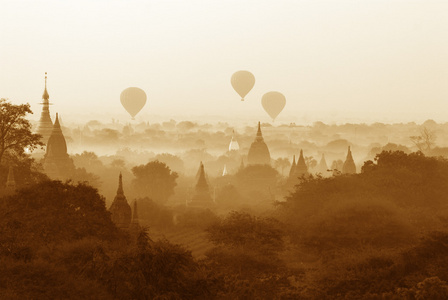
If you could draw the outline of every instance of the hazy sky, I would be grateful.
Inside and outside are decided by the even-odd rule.
[[[283,122],[307,123],[320,120],[330,122],[359,121],[419,121],[431,118],[440,122],[448,122],[448,1],[361,1],[316,1],[244,0],[122,1],[101,0],[89,1],[35,1],[1,0],[0,61],[0,97],[6,97],[16,103],[31,102],[37,120],[40,114],[39,102],[43,91],[44,72],[48,72],[48,89],[53,105],[50,112],[58,111],[69,120],[84,116],[110,119],[107,114],[124,119],[129,116],[121,107],[119,96],[124,87],[135,86],[145,89],[149,101],[138,117],[151,122],[151,117],[157,115],[168,119],[173,116],[195,117],[209,115],[238,118],[245,116],[267,122],[271,120],[261,107],[261,96],[268,91],[280,91],[286,96],[287,104],[277,120]],[[256,77],[255,87],[242,103],[230,84],[230,77],[236,70],[250,70]]]

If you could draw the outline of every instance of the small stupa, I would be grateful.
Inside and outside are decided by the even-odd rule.
[[[214,205],[214,203],[210,195],[209,186],[206,177],[203,163],[201,161],[200,166],[198,172],[199,173],[197,182],[195,187],[195,191],[193,196],[189,204],[187,205],[191,206],[210,207],[208,206]]]
[[[305,162],[305,160],[303,155],[303,151],[301,148],[299,158],[295,169],[296,171],[295,173],[296,177],[300,177],[304,175],[308,175],[308,168]]]
[[[356,166],[353,159],[351,151],[350,146],[348,146],[348,151],[346,159],[343,165],[342,172],[344,174],[352,174],[356,173]]]
[[[249,166],[250,165],[270,165],[271,157],[270,158],[270,153],[268,147],[264,141],[261,130],[261,126],[259,121],[258,124],[258,128],[255,140],[254,141],[251,145],[248,154],[248,158],[247,158]]]
[[[132,214],[130,205],[128,203],[125,195],[124,194],[122,180],[122,175],[120,171],[119,179],[119,183],[117,193],[112,204],[109,209],[111,213],[111,218],[117,227],[122,229],[126,229],[130,227]]]

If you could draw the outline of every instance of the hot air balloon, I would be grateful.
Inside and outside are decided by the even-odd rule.
[[[272,91],[263,95],[262,100],[262,105],[265,110],[270,116],[273,120],[274,121],[276,120],[275,119],[278,115],[283,109],[286,103],[286,99],[284,95],[279,92],[273,91]]]
[[[249,92],[253,87],[255,83],[255,78],[253,74],[248,71],[238,71],[233,74],[231,78],[231,82],[232,86],[237,93],[241,96],[241,101],[244,101],[244,98]]]
[[[127,88],[121,92],[120,99],[121,103],[126,110],[131,116],[134,121],[135,117],[144,106],[146,102],[147,97],[145,92],[141,89],[136,87],[131,87]]]

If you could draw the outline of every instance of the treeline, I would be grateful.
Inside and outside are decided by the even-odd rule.
[[[385,151],[378,155],[375,160],[365,162],[361,174],[346,176],[336,176],[329,178],[314,178],[304,179],[294,192],[283,203],[279,203],[278,217],[287,224],[291,243],[297,246],[296,253],[300,258],[294,257],[296,261],[300,262],[303,275],[297,279],[304,296],[313,299],[446,299],[448,295],[448,259],[448,184],[448,162],[445,158],[426,157],[420,152],[408,154],[400,151]]]
[[[209,230],[210,239],[216,246],[205,260],[195,260],[189,251],[180,245],[174,245],[165,240],[152,240],[145,228],[137,228],[126,232],[118,230],[111,221],[110,213],[106,210],[104,200],[95,189],[84,184],[73,184],[56,181],[44,181],[34,186],[22,189],[11,195],[0,199],[0,268],[0,294],[3,299],[202,299],[252,297],[274,298],[284,285],[285,276],[280,273],[282,266],[275,254],[283,248],[282,235],[277,221],[235,212],[222,223],[218,219]],[[245,228],[245,232],[239,231],[238,228]]]
[[[188,249],[164,240],[154,240],[144,228],[124,232],[117,229],[112,223],[103,199],[94,188],[86,185],[46,181],[21,189],[14,194],[0,199],[0,262],[2,270],[0,277],[0,294],[6,299],[43,298],[148,299],[446,299],[448,295],[448,190],[448,160],[441,158],[427,157],[420,153],[382,152],[374,161],[365,162],[361,174],[334,176],[330,178],[313,177],[303,178],[286,200],[278,203],[274,211],[256,215],[245,212],[233,212],[221,217],[207,211],[186,212],[178,221],[181,226],[200,226],[206,224],[207,238],[213,245],[199,261]],[[154,204],[153,211],[164,209]],[[168,221],[172,217],[165,211]]]

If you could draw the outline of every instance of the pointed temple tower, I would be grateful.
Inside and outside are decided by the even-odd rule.
[[[112,220],[118,228],[125,229],[129,228],[131,223],[131,216],[132,214],[130,205],[128,203],[126,198],[124,194],[122,182],[122,175],[120,171],[119,179],[119,183],[117,193],[112,204],[109,209],[111,213],[111,218]],[[136,208],[136,204],[135,205]]]
[[[50,116],[49,107],[50,104],[49,99],[49,95],[47,89],[47,73],[45,73],[45,88],[42,96],[43,102],[41,103],[43,106],[39,123],[37,131],[38,134],[42,135],[42,141],[46,144],[52,132],[53,128],[53,124]]]
[[[348,151],[346,159],[343,165],[342,172],[344,174],[352,174],[356,173],[356,168],[352,155],[350,148],[350,146],[348,146]]]
[[[223,171],[222,176],[224,176],[228,175],[227,169],[225,164],[224,167]]]
[[[230,144],[229,145],[229,151],[237,151],[241,148],[239,148],[239,144],[235,138],[235,132],[233,129],[233,132]]]
[[[14,193],[16,189],[16,184],[13,169],[12,165],[11,167],[10,165],[8,175],[6,183],[6,189],[7,193]]]
[[[294,178],[296,169],[296,165],[295,154],[293,157],[293,161],[291,166],[289,174],[289,178]]]
[[[44,169],[47,175],[52,179],[64,179],[74,168],[73,161],[69,157],[67,153],[67,148],[66,141],[62,132],[59,122],[58,118],[58,114],[56,114],[56,119],[49,139],[47,144],[46,151],[44,158]]]
[[[201,161],[200,165],[198,173],[199,173],[198,179],[197,183],[195,187],[195,192],[189,204],[189,206],[195,206],[208,207],[213,205],[214,203],[210,195],[209,188],[209,186],[207,182],[203,163]]]
[[[300,154],[296,167],[295,177],[300,177],[303,175],[308,175],[308,168],[305,162],[303,154],[303,150],[301,148],[300,153]]]
[[[248,154],[248,164],[250,165],[254,165],[258,164],[263,165],[270,165],[270,159],[271,161],[269,149],[264,141],[261,130],[260,122],[258,122],[258,129],[255,140],[251,145]]]
[[[317,167],[316,173],[320,173],[323,177],[324,176],[328,173],[328,167],[326,161],[325,156],[323,153],[322,156],[318,166]]]

